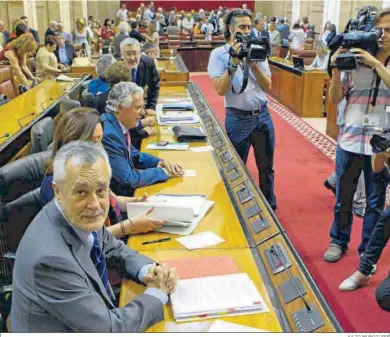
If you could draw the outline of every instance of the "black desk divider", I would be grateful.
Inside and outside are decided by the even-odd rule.
[[[282,295],[283,299],[286,304],[300,297],[300,295],[297,290],[296,287],[297,287],[302,295],[306,294],[306,291],[303,286],[299,278],[300,277],[293,277],[294,283],[290,280],[288,280],[280,285],[279,284],[279,289]]]
[[[319,312],[314,306],[310,306],[310,312],[306,307],[298,311],[292,315],[295,324],[297,328],[298,332],[307,332],[305,333],[311,332],[319,328],[324,325],[324,323]]]
[[[252,199],[253,197],[252,193],[251,192],[245,183],[244,182],[244,186],[237,191],[236,193],[239,199],[241,204],[243,204]]]
[[[233,156],[230,151],[224,151],[226,152],[222,153],[221,157],[223,162],[225,163],[231,160],[232,158],[233,160]]]
[[[264,251],[266,256],[267,261],[271,269],[273,274],[276,274],[284,270],[286,268],[283,266],[285,265],[287,268],[291,266],[291,263],[284,249],[281,244],[277,244],[272,246]],[[282,261],[281,261],[278,256],[276,252],[275,254],[275,249],[278,249],[278,252],[280,256],[281,254],[284,261],[284,265]]]
[[[255,222],[251,224],[252,229],[254,234],[258,234],[259,233],[263,230],[269,227],[270,227],[270,225],[268,221],[264,221],[267,219],[261,217],[260,218],[255,221]]]
[[[248,219],[254,216],[255,215],[260,213],[259,209],[256,203],[254,203],[254,204],[250,206],[245,208],[245,215],[247,219]]]

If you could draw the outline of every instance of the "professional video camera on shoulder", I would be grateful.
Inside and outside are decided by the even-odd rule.
[[[360,12],[355,20],[351,19],[346,26],[343,34],[339,34],[332,40],[328,46],[333,55],[340,47],[347,50],[336,57],[335,66],[339,71],[350,71],[356,69],[358,65],[358,61],[354,53],[350,52],[349,49],[358,48],[368,51],[371,55],[376,56],[379,49],[378,40],[382,34],[382,29],[372,26],[377,13],[367,8]]]
[[[233,48],[234,47],[230,47],[229,52],[230,57],[237,57],[242,62],[245,58],[247,62],[262,62],[266,60],[269,53],[269,46],[268,39],[265,37],[252,38],[248,35],[244,35],[238,31],[236,34],[236,39],[240,44],[240,51],[238,55]]]

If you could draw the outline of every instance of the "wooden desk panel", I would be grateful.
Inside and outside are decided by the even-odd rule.
[[[326,108],[325,110],[327,114],[326,134],[336,140],[336,142],[339,134],[339,127],[337,124],[337,105],[330,102],[329,92],[330,84],[330,80],[327,86],[326,102],[325,104]]]
[[[255,284],[260,293],[270,309],[270,312],[250,315],[225,317],[221,319],[234,323],[275,332],[281,332],[282,330],[261,276],[259,272],[250,249],[207,249],[205,250],[186,251],[182,250],[173,250],[141,251],[140,253],[148,256],[156,261],[160,261],[181,258],[209,257],[214,256],[231,256],[239,268],[240,272],[247,273],[250,278]],[[120,298],[120,306],[122,307],[135,297],[143,292],[145,288],[131,281],[126,281],[122,283],[122,288]],[[172,310],[170,305],[166,305],[164,309],[165,320],[155,325],[147,331],[150,332],[164,332],[165,323],[174,321]]]

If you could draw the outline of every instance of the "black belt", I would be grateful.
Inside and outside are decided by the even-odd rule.
[[[255,116],[260,114],[264,112],[264,108],[249,111],[245,111],[234,108],[229,108],[231,112],[235,115],[246,116]]]

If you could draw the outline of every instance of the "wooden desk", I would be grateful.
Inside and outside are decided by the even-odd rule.
[[[176,57],[172,59],[157,59],[157,67],[159,71],[160,81],[163,82],[189,82],[189,73],[187,68],[183,60],[180,55],[176,55]]]
[[[210,249],[190,251],[177,250],[171,251],[162,250],[150,251],[141,251],[140,253],[146,255],[155,260],[160,261],[181,258],[210,257],[213,256],[231,256],[239,268],[240,272],[247,273],[256,286],[270,310],[269,312],[240,316],[223,317],[222,319],[234,323],[275,332],[281,332],[283,331],[268,295],[268,293],[250,249]],[[125,281],[122,285],[120,300],[122,306],[144,291],[144,287],[137,284],[131,281]],[[174,322],[174,318],[171,306],[166,305],[164,309],[165,320],[153,326],[147,332],[164,332],[165,323],[170,322]]]
[[[292,68],[284,59],[272,58],[269,61],[272,79],[272,85],[271,94],[283,104],[300,117],[322,117],[323,109],[323,93],[325,84],[325,80],[329,78],[327,73],[323,71],[302,71]]]
[[[30,140],[30,135],[31,127],[38,121],[43,118],[48,116],[53,117],[58,113],[60,100],[65,95],[71,95],[76,93],[78,88],[82,82],[90,78],[86,76],[83,80],[75,82],[57,82],[54,80],[46,80],[36,86],[25,93],[15,98],[8,103],[0,107],[0,135],[9,134],[9,137],[4,137],[0,139],[0,166],[4,165],[16,155]]]
[[[99,59],[92,59],[93,65],[89,66],[71,66],[71,73],[76,74],[88,74],[92,75],[92,78],[97,78],[98,76],[96,72],[96,64],[98,60]]]
[[[212,230],[225,239],[225,243],[206,249],[189,252],[174,240],[142,247],[142,241],[157,239],[168,235],[158,233],[132,236],[128,239],[130,246],[157,260],[164,260],[191,256],[230,255],[236,260],[241,270],[248,273],[266,299],[273,303],[269,306],[278,309],[279,325],[275,324],[275,316],[272,311],[267,318],[261,314],[255,317],[232,317],[227,320],[274,331],[299,331],[292,316],[300,310],[306,310],[305,305],[299,297],[286,303],[280,288],[289,278],[285,270],[274,274],[269,264],[266,251],[277,245],[283,248],[291,264],[289,270],[293,278],[298,278],[303,287],[306,301],[318,312],[323,323],[315,332],[343,331],[324,299],[278,220],[231,144],[218,119],[195,84],[191,82],[180,86],[172,84],[161,88],[159,102],[168,102],[168,98],[176,97],[178,101],[193,101],[202,120],[203,128],[208,136],[208,144],[214,146],[214,151],[204,153],[157,151],[150,152],[165,159],[182,163],[186,169],[197,169],[197,177],[174,178],[164,183],[137,190],[136,195],[163,193],[197,193],[206,194],[208,199],[215,201],[215,206],[193,233]],[[136,294],[142,291],[142,288],[125,281],[121,292],[120,303],[122,307]],[[163,140],[171,140],[173,136],[161,127],[156,137],[143,140],[142,149],[144,150],[148,143]],[[165,308],[167,321],[173,319],[170,308]],[[150,331],[163,331],[164,323],[160,323]],[[202,146],[206,143],[200,143],[192,146]],[[268,292],[269,297],[265,295],[264,289]],[[241,198],[246,194],[249,198]],[[246,244],[242,232],[246,237]],[[254,264],[253,259],[259,263]],[[233,163],[235,168],[231,169]]]
[[[327,115],[326,134],[332,138],[337,141],[338,136],[339,132],[339,127],[337,124],[337,105],[331,103],[329,95],[330,81],[327,87],[326,100],[325,104],[326,108]]]

